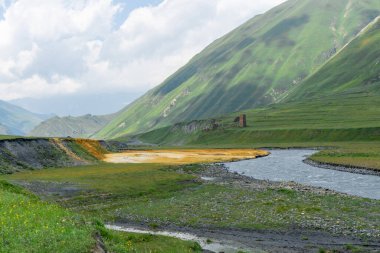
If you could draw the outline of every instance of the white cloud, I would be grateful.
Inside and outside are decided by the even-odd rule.
[[[57,75],[52,76],[49,81],[37,75],[32,76],[32,77],[18,81],[11,82],[7,83],[0,83],[0,89],[2,93],[1,95],[3,99],[8,100],[30,97],[30,93],[35,95],[33,97],[37,98],[45,96],[50,96],[60,94],[71,94],[76,92],[82,85],[76,81],[69,78]]]
[[[26,68],[32,64],[36,56],[38,51],[38,47],[34,44],[31,50],[23,50],[19,52],[12,58],[4,59],[0,59],[0,76],[3,76],[3,78],[13,79],[17,79],[17,78]]]
[[[0,5],[6,8],[0,23],[0,99],[10,99],[28,97],[42,98],[54,94],[78,93],[126,90],[137,91],[144,91],[158,84],[189,60],[193,56],[214,40],[255,15],[265,11],[285,0],[165,0],[157,6],[150,6],[134,10],[120,27],[114,27],[115,17],[122,7],[109,0],[18,0],[5,7],[4,1],[0,0]]]

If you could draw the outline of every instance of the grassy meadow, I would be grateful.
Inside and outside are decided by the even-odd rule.
[[[369,168],[375,170],[380,170],[380,142],[366,143],[362,143],[341,143],[335,146],[335,148],[321,151],[311,157],[312,160],[319,162],[340,165]]]
[[[19,187],[12,185],[5,181],[0,181],[0,253],[6,253],[39,252],[43,253],[58,252],[66,253],[79,252],[88,253],[95,249],[96,243],[96,235],[100,234],[108,250],[117,253],[126,253],[135,252],[148,253],[155,252],[160,253],[175,252],[201,252],[201,248],[197,243],[184,241],[168,237],[109,231],[98,221],[96,216],[87,216],[71,211],[51,202],[44,202],[31,193]]]
[[[0,135],[0,140],[1,140],[13,139],[20,138],[19,136],[15,136],[5,135]]]
[[[153,164],[103,164],[76,168],[49,169],[41,171],[25,172],[2,177],[13,182],[69,182],[83,190],[71,196],[60,197],[47,192],[41,193],[47,198],[73,211],[110,222],[114,221],[145,222],[152,226],[158,226],[169,223],[181,226],[206,226],[220,228],[253,229],[271,229],[284,230],[295,227],[330,231],[334,233],[336,226],[340,227],[339,232],[361,236],[365,236],[369,230],[374,238],[380,237],[379,216],[380,201],[337,195],[323,195],[306,191],[298,191],[287,189],[252,189],[222,185],[201,183],[195,176],[188,174],[180,174],[176,172],[176,167]],[[186,169],[199,170],[201,165],[192,165]]]
[[[64,209],[55,204],[51,204],[41,201],[36,197],[22,189],[12,185],[4,181],[0,181],[0,252],[65,252],[69,253],[74,252],[89,252],[95,245],[95,241],[93,237],[94,229],[83,216]]]
[[[116,211],[118,220],[128,220],[132,219],[141,222],[148,220],[153,224],[175,224],[179,226],[201,227],[206,226],[230,229],[261,229],[285,231],[295,227],[328,231],[334,234],[337,224],[341,227],[339,232],[364,236],[368,231],[372,231],[372,236],[380,237],[379,215],[377,211],[380,206],[380,202],[376,201],[350,197],[332,196],[324,196],[308,192],[299,192],[287,189],[272,189],[258,190],[235,188],[211,184],[201,186],[196,189],[189,189],[180,194],[174,194],[169,198],[162,198],[151,200],[136,199]]]

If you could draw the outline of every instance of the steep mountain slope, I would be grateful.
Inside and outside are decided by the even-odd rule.
[[[48,118],[49,116],[36,114],[28,111],[22,108],[0,100],[0,130],[2,134],[24,135],[33,129],[37,125]]]
[[[365,28],[361,33],[317,71],[291,92],[286,102],[272,105],[266,107],[240,112],[247,115],[248,128],[239,128],[233,121],[238,114],[236,113],[213,119],[181,123],[147,132],[134,137],[142,142],[167,145],[250,145],[259,143],[304,142],[371,141],[380,141],[380,18],[380,17]]]
[[[177,122],[210,117],[218,115],[275,103],[282,100],[292,88],[298,85],[305,78],[315,71],[348,42],[364,27],[380,13],[380,1],[374,0],[357,1],[353,0],[290,0],[262,15],[256,17],[240,27],[213,43],[162,84],[145,95],[121,111],[116,118],[95,136],[99,138],[111,138],[133,133],[137,133],[164,126]]]
[[[375,21],[368,25],[357,37],[335,56],[330,60],[315,73],[306,80],[301,85],[290,92],[288,100],[298,100],[338,95],[343,96],[350,94],[357,94],[362,93],[369,97],[375,94],[380,94],[380,16]]]
[[[43,122],[34,128],[28,135],[34,136],[45,137],[65,137],[69,136],[74,137],[89,137],[98,131],[102,128],[114,118],[114,115],[94,116],[96,115],[86,115],[79,117],[54,117]]]

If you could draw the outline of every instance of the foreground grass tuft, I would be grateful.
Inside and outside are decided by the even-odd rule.
[[[180,253],[185,252],[191,253],[202,252],[200,245],[194,242],[190,242],[168,237],[160,236],[118,232],[107,230],[101,222],[91,222],[83,216],[64,209],[56,205],[40,201],[37,197],[20,187],[15,186],[5,181],[0,181],[0,253],[18,253],[29,252],[48,253],[52,252],[67,253],[86,253],[91,252],[95,247],[95,235],[99,232],[107,248],[110,252],[119,253],[129,253],[133,252],[144,253]]]
[[[89,252],[95,243],[92,236],[94,231],[92,226],[87,224],[82,216],[73,214],[72,212],[62,209],[61,207],[43,202],[19,188],[2,181],[0,181],[0,252],[65,252],[69,253],[74,252]]]

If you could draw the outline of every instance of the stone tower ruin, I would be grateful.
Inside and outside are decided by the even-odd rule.
[[[240,115],[239,120],[239,127],[243,128],[247,127],[246,116],[247,115],[244,114]]]

